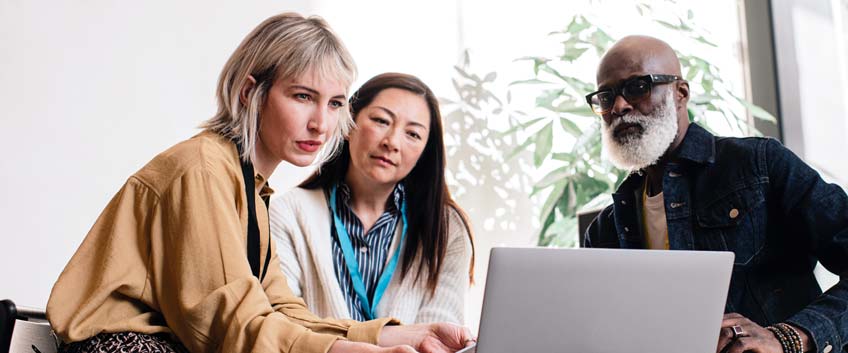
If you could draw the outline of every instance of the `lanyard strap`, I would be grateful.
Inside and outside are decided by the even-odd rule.
[[[376,308],[381,299],[396,268],[399,256],[402,251],[408,225],[406,211],[406,200],[404,199],[401,204],[401,214],[403,225],[401,238],[397,248],[391,259],[384,269],[378,281],[378,284],[374,294],[373,303],[369,300],[362,276],[354,252],[349,235],[337,212],[336,205],[337,186],[333,185],[330,192],[330,205],[333,215],[334,223],[338,236],[347,268],[350,274],[354,289],[361,303],[364,307],[365,315],[368,320],[372,320],[376,318]]]
[[[270,229],[269,232],[268,246],[264,266],[260,275],[260,234],[256,215],[255,198],[255,179],[253,164],[249,161],[243,161],[239,158],[241,162],[241,167],[243,176],[248,209],[247,248],[248,261],[250,265],[253,275],[258,278],[261,283],[267,272],[271,256],[271,246]],[[236,143],[239,154],[241,157],[242,151],[242,144]],[[267,209],[269,204],[269,199],[266,197],[262,197]]]

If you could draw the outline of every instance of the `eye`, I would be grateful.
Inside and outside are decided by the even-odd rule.
[[[625,84],[624,89],[625,93],[629,95],[636,96],[642,95],[649,91],[651,87],[649,83],[643,80],[635,80]]]
[[[305,93],[295,93],[294,96],[297,99],[306,101],[311,100],[312,97],[309,94]]]
[[[371,120],[380,125],[384,125],[387,126],[389,125],[389,121],[386,119],[379,117],[371,117]]]
[[[612,95],[607,92],[604,92],[597,95],[599,102],[604,105],[609,104],[612,100]]]
[[[331,101],[330,102],[330,106],[334,108],[341,108],[345,106],[345,103],[342,101],[337,100],[333,100]]]
[[[421,135],[414,131],[410,131],[406,133],[408,134],[407,135],[417,140],[422,140]]]

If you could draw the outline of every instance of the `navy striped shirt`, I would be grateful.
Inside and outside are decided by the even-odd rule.
[[[386,204],[385,210],[368,232],[364,234],[362,223],[350,207],[349,203],[351,195],[350,188],[342,181],[337,188],[336,207],[340,219],[348,233],[367,293],[369,301],[373,301],[374,293],[383,270],[386,263],[391,244],[401,217],[400,211],[401,203],[404,198],[404,187],[399,182]],[[347,268],[335,225],[331,224],[332,247],[335,273],[344,296],[352,319],[359,321],[367,321],[363,306],[355,291],[350,274]]]

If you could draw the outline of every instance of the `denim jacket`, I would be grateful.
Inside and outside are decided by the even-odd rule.
[[[736,254],[725,312],[739,312],[762,326],[783,322],[790,323],[807,331],[818,352],[848,352],[848,214],[848,196],[839,186],[824,182],[817,172],[775,140],[766,138],[734,138],[716,137],[698,125],[691,124],[678,150],[676,162],[666,165],[662,185],[670,249],[731,251]],[[613,196],[614,204],[603,210],[587,229],[583,240],[586,247],[619,248],[644,248],[644,236],[641,221],[641,195],[645,177],[639,173],[634,173],[625,179]],[[818,260],[830,271],[841,275],[838,283],[823,294],[812,272]]]

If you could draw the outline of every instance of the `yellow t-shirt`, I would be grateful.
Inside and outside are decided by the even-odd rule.
[[[642,214],[646,249],[669,250],[668,230],[664,205],[663,192],[651,197],[647,196],[647,184],[643,189],[643,210]]]

